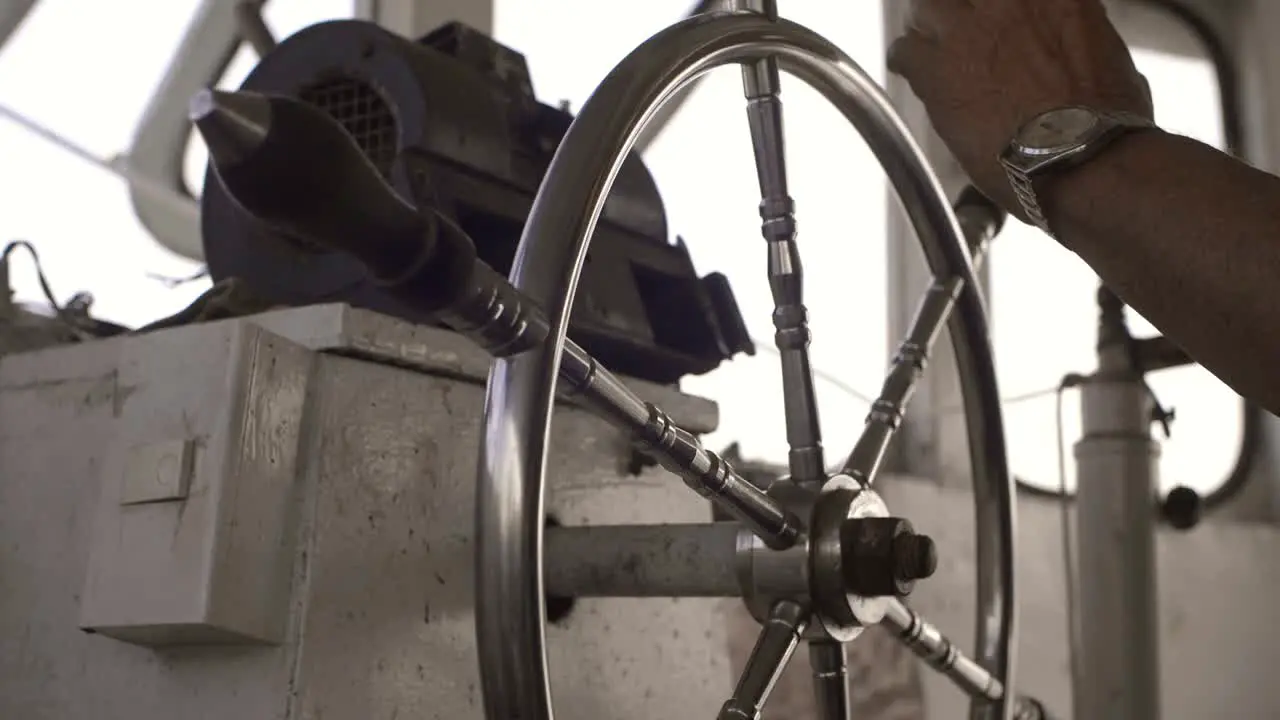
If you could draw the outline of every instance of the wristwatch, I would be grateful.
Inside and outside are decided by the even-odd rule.
[[[1082,106],[1068,106],[1047,111],[1034,118],[1021,127],[999,158],[1026,216],[1049,236],[1057,238],[1049,225],[1036,192],[1036,181],[1041,178],[1079,165],[1092,158],[1117,139],[1131,132],[1155,128],[1155,123],[1141,115],[1123,112],[1105,112]]]

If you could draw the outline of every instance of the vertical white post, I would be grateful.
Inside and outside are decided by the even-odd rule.
[[[1082,437],[1073,448],[1077,464],[1077,554],[1080,627],[1077,687],[1073,688],[1076,718],[1124,718],[1128,720],[1160,720],[1159,606],[1155,564],[1155,542],[1159,446],[1151,434],[1153,400],[1140,372],[1133,370],[1127,351],[1122,308],[1117,300],[1103,310],[1096,373],[1082,385]]]

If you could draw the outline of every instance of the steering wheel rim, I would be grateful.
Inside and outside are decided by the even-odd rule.
[[[619,63],[586,102],[558,148],[535,199],[510,274],[512,284],[545,310],[553,325],[547,342],[537,349],[493,362],[486,395],[476,506],[476,623],[482,685],[487,717],[497,720],[553,720],[547,669],[542,557],[548,435],[568,321],[590,238],[622,159],[662,103],[705,72],[726,65],[776,57],[780,67],[818,91],[854,125],[877,157],[914,228],[934,276],[959,278],[965,282],[949,321],[964,396],[977,520],[977,660],[1011,688],[1015,629],[1014,564],[1014,487],[1007,463],[1002,418],[983,299],[960,227],[938,180],[880,87],[835,45],[798,24],[749,13],[711,13],[690,18],[653,36]],[[1007,717],[1013,704],[1010,692],[1000,702],[974,710],[977,716]]]

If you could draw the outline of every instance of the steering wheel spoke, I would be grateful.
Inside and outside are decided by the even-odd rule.
[[[844,472],[870,487],[876,479],[891,441],[900,426],[907,407],[923,374],[934,346],[954,308],[955,302],[964,287],[964,279],[954,277],[946,281],[936,281],[926,291],[918,307],[910,330],[894,355],[880,392],[869,411],[863,431],[845,463]]]
[[[802,604],[784,599],[772,607],[742,672],[732,697],[722,707],[718,715],[718,720],[757,720],[765,703],[789,662],[801,638],[809,625],[808,611]]]
[[[655,404],[642,399],[589,354],[567,339],[561,361],[561,375],[571,388],[563,395],[580,397],[587,408],[603,419],[626,431],[662,466],[682,478],[691,489],[719,505],[753,531],[768,547],[784,550],[794,543],[802,531],[801,521],[763,491],[744,478],[717,453],[706,448],[698,437],[676,425],[667,413]]]
[[[850,698],[847,674],[847,658],[844,645],[830,640],[810,640],[809,645],[809,660],[813,676],[816,713],[816,720],[850,720]]]
[[[762,200],[759,206],[762,234],[767,244],[767,261],[769,284],[774,303],[773,322],[782,371],[785,427],[789,449],[790,478],[798,482],[823,482],[826,473],[813,373],[809,354],[810,334],[807,310],[804,303],[802,263],[798,249],[794,202],[788,188],[779,70],[776,58],[767,57],[742,65],[743,85],[754,157]],[[737,0],[737,8],[758,13],[772,20],[777,20],[776,0]]]
[[[868,486],[874,483],[888,448],[902,421],[907,407],[926,368],[937,341],[950,318],[966,281],[959,274],[945,279],[936,279],[922,296],[909,330],[892,359],[880,392],[869,411],[864,429],[844,465],[843,471]],[[972,259],[974,270],[980,269],[990,243],[1003,221],[998,211],[984,198],[969,187],[957,202],[956,209]]]
[[[928,622],[898,599],[889,603],[883,621],[904,644],[930,666],[951,680],[957,687],[968,695],[983,701],[997,701],[1002,699],[1005,691],[1002,683],[992,673],[964,654],[935,626]]]
[[[1006,687],[995,675],[967,656],[935,626],[916,613],[903,602],[895,600],[887,608],[883,622],[901,642],[930,666],[952,681],[961,691],[981,702],[996,702],[1004,700]],[[1020,696],[1012,699],[1013,720],[1051,720],[1046,710],[1039,702],[1029,697]]]

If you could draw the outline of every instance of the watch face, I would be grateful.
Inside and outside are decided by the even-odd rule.
[[[1034,155],[1050,154],[1067,150],[1083,142],[1098,123],[1098,117],[1094,112],[1086,108],[1063,108],[1044,113],[1025,125],[1018,133],[1016,141],[1022,151]]]

